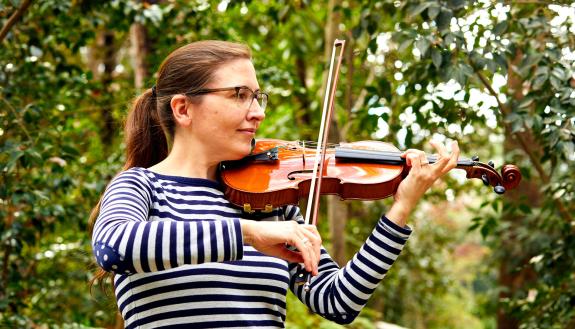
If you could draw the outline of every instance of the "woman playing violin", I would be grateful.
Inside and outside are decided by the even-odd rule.
[[[339,268],[322,246],[322,240],[314,225],[305,225],[299,208],[294,205],[284,206],[267,213],[250,214],[226,201],[218,176],[218,166],[223,161],[241,159],[250,153],[252,140],[265,117],[268,95],[260,89],[249,49],[244,45],[219,41],[200,41],[178,48],[166,58],[159,70],[156,85],[135,99],[126,123],[126,162],[123,171],[111,181],[93,215],[92,245],[95,257],[102,270],[113,273],[116,299],[127,328],[181,328],[283,327],[286,315],[286,295],[288,288],[314,312],[338,323],[351,323],[398,256],[411,233],[406,221],[419,199],[433,183],[456,165],[459,153],[458,145],[454,142],[449,153],[442,144],[432,143],[438,154],[437,162],[430,165],[423,151],[409,150],[402,154],[411,170],[398,188],[392,207],[381,218],[366,242],[345,267]],[[294,277],[301,263],[312,276],[308,291],[296,286]]]

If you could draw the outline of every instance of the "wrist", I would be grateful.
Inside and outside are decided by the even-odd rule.
[[[386,214],[386,216],[389,220],[393,222],[399,226],[402,227],[406,226],[407,220],[413,208],[412,206],[405,205],[399,202],[395,202],[390,209]]]
[[[240,223],[242,234],[244,244],[250,244],[250,246],[253,242],[253,222],[249,220],[240,220]]]

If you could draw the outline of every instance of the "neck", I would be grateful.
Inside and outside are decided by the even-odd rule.
[[[175,139],[173,146],[168,156],[161,162],[149,168],[152,171],[162,174],[185,177],[209,179],[210,180],[217,180],[217,169],[220,161],[214,161],[207,156],[208,152],[203,151],[201,147],[179,142],[179,139]]]

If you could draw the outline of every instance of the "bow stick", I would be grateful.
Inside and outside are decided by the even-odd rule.
[[[305,219],[306,224],[316,225],[319,211],[319,204],[322,180],[323,176],[326,150],[329,128],[333,111],[335,95],[337,89],[337,85],[345,44],[345,40],[336,39],[333,45],[327,82],[319,134],[317,143],[310,188],[306,210]],[[308,292],[311,278],[310,274],[304,270],[298,276],[297,284],[304,284],[304,290]],[[338,46],[340,50],[337,63],[334,74],[335,53]],[[332,76],[333,78],[333,86],[332,83]]]

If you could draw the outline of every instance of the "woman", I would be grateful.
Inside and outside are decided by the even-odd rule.
[[[392,207],[381,219],[363,246],[346,266],[340,269],[321,245],[321,239],[315,227],[304,224],[298,206],[285,206],[255,217],[230,204],[224,197],[218,178],[218,166],[222,161],[240,159],[250,153],[252,139],[265,116],[267,95],[260,91],[249,49],[243,45],[219,41],[201,41],[179,48],[167,57],[161,66],[156,85],[135,100],[126,124],[127,160],[123,171],[109,184],[93,217],[97,214],[93,229],[93,247],[96,260],[103,270],[113,273],[116,298],[127,328],[191,327],[195,328],[282,327],[285,320],[285,296],[289,287],[303,303],[322,316],[339,323],[351,323],[399,254],[411,231],[405,221],[419,199],[433,182],[455,166],[459,151],[455,142],[450,156],[442,144],[433,144],[439,154],[438,162],[430,166],[424,152],[410,149],[403,154],[411,168],[409,175],[400,184]],[[300,262],[312,276],[309,292],[295,285],[294,278]]]

